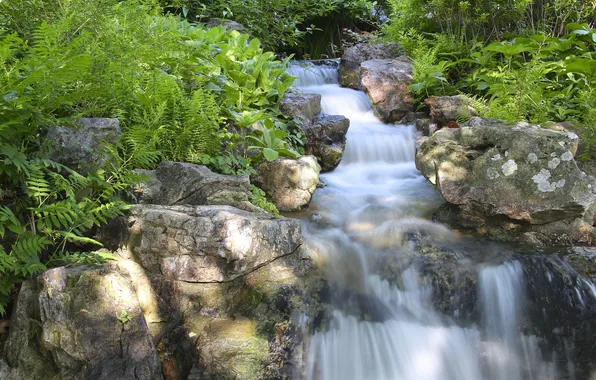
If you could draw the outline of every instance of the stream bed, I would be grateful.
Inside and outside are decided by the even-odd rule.
[[[482,380],[526,380],[591,379],[594,354],[593,316],[596,309],[596,289],[591,281],[579,276],[554,255],[522,255],[513,247],[463,236],[431,220],[432,215],[445,200],[417,170],[414,163],[416,134],[414,126],[384,124],[375,116],[369,99],[363,92],[339,87],[334,65],[306,66],[295,64],[289,72],[298,77],[296,84],[301,92],[321,94],[323,113],[346,116],[350,121],[346,149],[340,166],[320,177],[326,186],[316,191],[309,209],[300,214],[307,243],[314,258],[330,285],[327,292],[328,316],[305,339],[304,363],[297,377],[313,380]]]

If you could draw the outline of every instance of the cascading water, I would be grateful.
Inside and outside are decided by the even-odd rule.
[[[429,221],[428,216],[444,201],[415,168],[414,160],[416,133],[412,126],[383,124],[375,116],[367,96],[362,92],[339,87],[336,67],[293,65],[289,72],[298,77],[296,84],[304,92],[321,94],[323,113],[344,115],[351,120],[345,153],[339,168],[322,176],[327,186],[317,191],[305,218],[304,229],[311,252],[327,278],[338,290],[329,302],[331,311],[326,324],[313,333],[307,341],[306,365],[300,376],[314,380],[386,379],[405,380],[512,380],[533,379],[540,380],[559,379],[558,371],[550,354],[540,349],[540,339],[520,332],[520,319],[523,313],[524,294],[522,265],[516,261],[507,261],[501,265],[479,265],[478,286],[480,317],[477,322],[463,326],[435,308],[431,300],[433,288],[420,280],[421,273],[411,259],[416,253],[409,238],[412,234],[423,235],[438,241],[453,241],[458,238],[446,227]],[[395,263],[396,277],[390,280],[381,275],[388,269],[388,262]]]

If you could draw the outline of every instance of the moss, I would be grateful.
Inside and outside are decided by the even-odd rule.
[[[217,319],[212,321],[204,330],[200,343],[202,351],[208,353],[212,361],[217,362],[227,367],[237,374],[239,379],[254,379],[258,377],[269,354],[269,345],[267,340],[258,336],[256,330],[256,322],[252,320],[244,318],[240,318],[235,320],[229,319]]]

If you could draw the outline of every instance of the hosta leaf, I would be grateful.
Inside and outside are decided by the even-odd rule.
[[[279,156],[279,153],[276,151],[272,149],[268,148],[264,148],[263,151],[263,155],[267,161],[272,161],[276,160]]]

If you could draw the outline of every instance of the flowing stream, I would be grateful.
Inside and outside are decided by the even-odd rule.
[[[302,92],[321,94],[323,113],[345,115],[351,121],[344,158],[337,169],[321,176],[327,187],[317,190],[308,211],[303,215],[306,238],[315,258],[334,290],[329,302],[328,321],[309,337],[306,352],[306,363],[301,376],[313,380],[385,380],[560,380],[554,354],[541,347],[541,339],[520,332],[520,321],[524,312],[524,278],[522,264],[515,260],[485,260],[472,263],[463,257],[460,265],[471,265],[478,274],[477,289],[477,321],[461,323],[437,309],[431,300],[433,289],[420,278],[424,275],[412,258],[417,255],[411,237],[423,235],[438,242],[457,242],[459,237],[442,225],[430,221],[430,216],[444,200],[416,169],[414,161],[416,133],[413,126],[383,124],[375,117],[370,101],[363,92],[342,88],[338,84],[336,67],[328,66],[313,66],[306,68],[295,64],[289,71],[298,78],[296,83]],[[487,257],[481,249],[490,247],[479,244],[476,249],[480,256]]]

